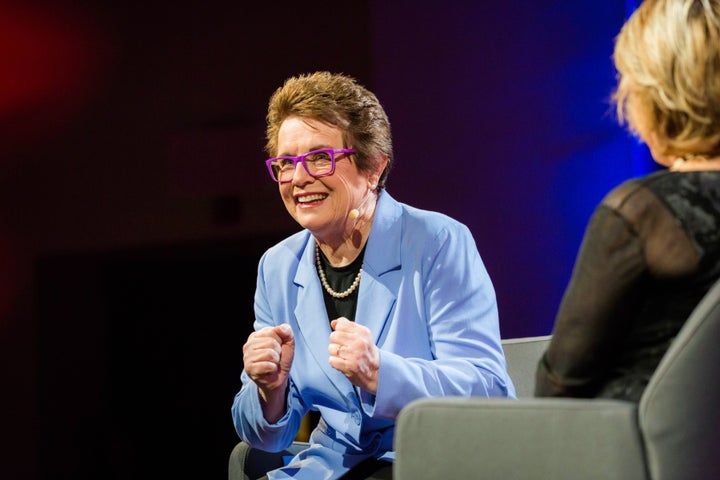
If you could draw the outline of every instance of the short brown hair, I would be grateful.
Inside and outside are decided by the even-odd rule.
[[[356,149],[355,160],[360,171],[375,171],[383,156],[387,156],[388,162],[378,181],[378,189],[384,188],[393,158],[390,124],[385,111],[375,95],[349,76],[322,71],[288,78],[281,87],[276,90],[270,99],[266,121],[266,151],[271,157],[278,154],[278,132],[283,121],[290,115],[317,119],[340,128],[343,132],[345,146]]]

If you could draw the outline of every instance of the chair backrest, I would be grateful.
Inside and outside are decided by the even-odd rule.
[[[535,377],[538,361],[548,346],[551,336],[528,337],[508,339],[502,340],[502,346],[506,357],[508,372],[512,380],[515,387],[516,393],[519,398],[527,398],[532,397],[534,393]]]
[[[720,479],[720,281],[709,291],[695,309],[662,359],[641,398],[639,406],[639,425],[644,436],[649,475],[653,480],[672,479]]]

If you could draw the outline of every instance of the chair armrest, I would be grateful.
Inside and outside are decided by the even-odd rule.
[[[296,441],[286,450],[279,452],[267,452],[252,448],[248,443],[241,440],[233,449],[230,455],[228,469],[228,480],[253,480],[260,477],[269,471],[284,466],[284,457],[293,457],[301,451],[309,447],[309,443]]]
[[[637,405],[629,402],[608,400],[564,399],[525,399],[519,400],[446,397],[414,401],[401,411],[396,425],[394,480],[435,480],[439,478],[566,479],[647,479],[642,443],[637,424]]]

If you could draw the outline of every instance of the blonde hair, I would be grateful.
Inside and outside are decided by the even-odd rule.
[[[631,131],[645,140],[654,132],[662,141],[666,155],[682,155],[720,154],[720,0],[645,0],[624,25],[617,37],[613,57],[618,73],[618,85],[613,95],[620,123],[627,123]]]
[[[359,171],[375,172],[383,156],[388,158],[387,166],[381,174],[377,185],[378,189],[384,188],[393,158],[390,124],[386,113],[375,95],[361,85],[353,78],[346,75],[327,72],[316,72],[288,78],[281,87],[276,90],[270,99],[267,116],[266,141],[266,151],[271,156],[277,156],[278,140],[278,133],[283,121],[291,115],[317,119],[340,128],[343,132],[344,147],[355,148],[355,160]]]

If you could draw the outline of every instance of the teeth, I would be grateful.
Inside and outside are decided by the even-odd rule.
[[[325,198],[325,195],[319,194],[313,194],[315,195],[311,195],[301,196],[296,199],[300,203],[304,203],[321,200]]]

